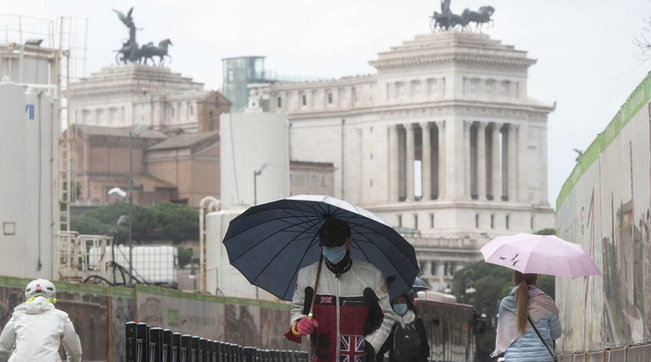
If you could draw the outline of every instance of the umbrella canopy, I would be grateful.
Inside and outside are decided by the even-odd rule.
[[[412,287],[412,290],[416,292],[421,291],[427,290],[431,288],[431,286],[424,280],[418,277],[416,277]]]
[[[409,291],[419,270],[414,248],[394,230],[370,212],[347,202],[327,196],[307,195],[298,195],[292,197],[252,207],[231,221],[224,240],[230,261],[251,283],[264,289],[283,300],[291,300],[295,288],[298,271],[302,268],[318,261],[321,254],[319,243],[318,230],[326,218],[334,217],[346,221],[350,226],[352,235],[351,254],[352,258],[370,262],[382,272],[385,279],[392,276],[395,278],[388,290],[391,298],[403,293]]]
[[[514,235],[501,236],[492,240],[480,249],[486,262],[504,266],[522,273],[543,274],[574,278],[589,275],[601,275],[602,273],[592,259],[580,245],[569,242],[552,235],[538,235],[526,233],[522,233]]]

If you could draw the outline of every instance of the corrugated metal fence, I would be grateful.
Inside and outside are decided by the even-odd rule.
[[[651,361],[651,342],[646,342],[644,343],[614,348],[606,350],[589,352],[573,353],[562,353],[559,357],[559,362],[647,362]]]

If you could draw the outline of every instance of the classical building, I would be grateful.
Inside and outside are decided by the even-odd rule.
[[[66,94],[69,104],[71,123],[107,127],[127,127],[143,124],[158,130],[181,129],[188,131],[211,131],[219,129],[218,122],[221,113],[230,111],[231,102],[217,91],[205,91],[202,83],[195,82],[190,78],[184,77],[165,67],[131,64],[107,67],[78,82],[71,84]]]
[[[174,136],[169,136],[159,131],[147,130],[137,137],[132,137],[132,148],[133,200],[135,204],[148,205],[163,202],[176,202],[196,207],[203,196],[219,196],[219,137],[217,131],[211,132],[184,133]],[[75,155],[76,196],[75,205],[100,205],[112,201],[107,193],[112,187],[128,188],[129,162],[129,129],[78,125],[76,124],[69,129],[72,148]]]
[[[440,289],[457,269],[479,258],[478,249],[494,235],[533,231],[554,226],[553,212],[547,200],[547,116],[555,108],[530,98],[527,92],[527,69],[536,62],[527,53],[480,33],[449,31],[418,36],[379,55],[369,63],[377,69],[377,74],[349,77],[328,81],[269,84],[270,111],[286,114],[290,122],[290,158],[313,162],[330,162],[335,169],[334,195],[351,201],[376,213],[392,226],[415,230],[420,237],[415,243],[424,277]]]
[[[290,187],[290,195],[308,194],[321,195],[334,195],[334,175],[335,169],[333,163],[329,162],[308,162],[304,161],[290,160],[290,175],[289,179]]]

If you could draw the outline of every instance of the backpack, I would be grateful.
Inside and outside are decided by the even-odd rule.
[[[395,360],[400,362],[413,360],[418,354],[421,344],[421,340],[415,327],[414,322],[403,324],[397,321],[394,333],[393,346],[393,357]]]

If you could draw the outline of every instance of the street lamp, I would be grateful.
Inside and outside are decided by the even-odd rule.
[[[267,164],[268,163],[263,163],[259,170],[254,170],[253,173],[254,196],[253,204],[254,206],[257,205],[257,176],[260,176],[263,170],[266,168]]]
[[[146,125],[140,125],[129,131],[128,144],[129,159],[128,166],[128,188],[126,192],[116,187],[109,190],[109,195],[121,199],[128,198],[129,205],[128,210],[128,236],[129,258],[129,281],[128,286],[133,286],[133,274],[132,255],[133,257],[132,248],[132,219],[133,197],[133,180],[132,173],[133,159],[132,141],[133,137],[137,137],[150,127]]]
[[[134,129],[129,131],[128,145],[129,155],[129,164],[128,183],[128,187],[127,196],[129,200],[128,217],[128,235],[129,257],[130,260],[129,265],[129,286],[133,286],[132,253],[132,219],[133,197],[133,184],[132,165],[133,163],[132,158],[133,154],[132,149],[132,141],[133,137],[138,137],[142,133],[150,127],[146,125],[139,125]]]
[[[464,302],[467,303],[472,295],[477,291],[474,287],[474,272],[471,270],[467,270],[463,273],[462,280],[462,287],[464,291]]]

